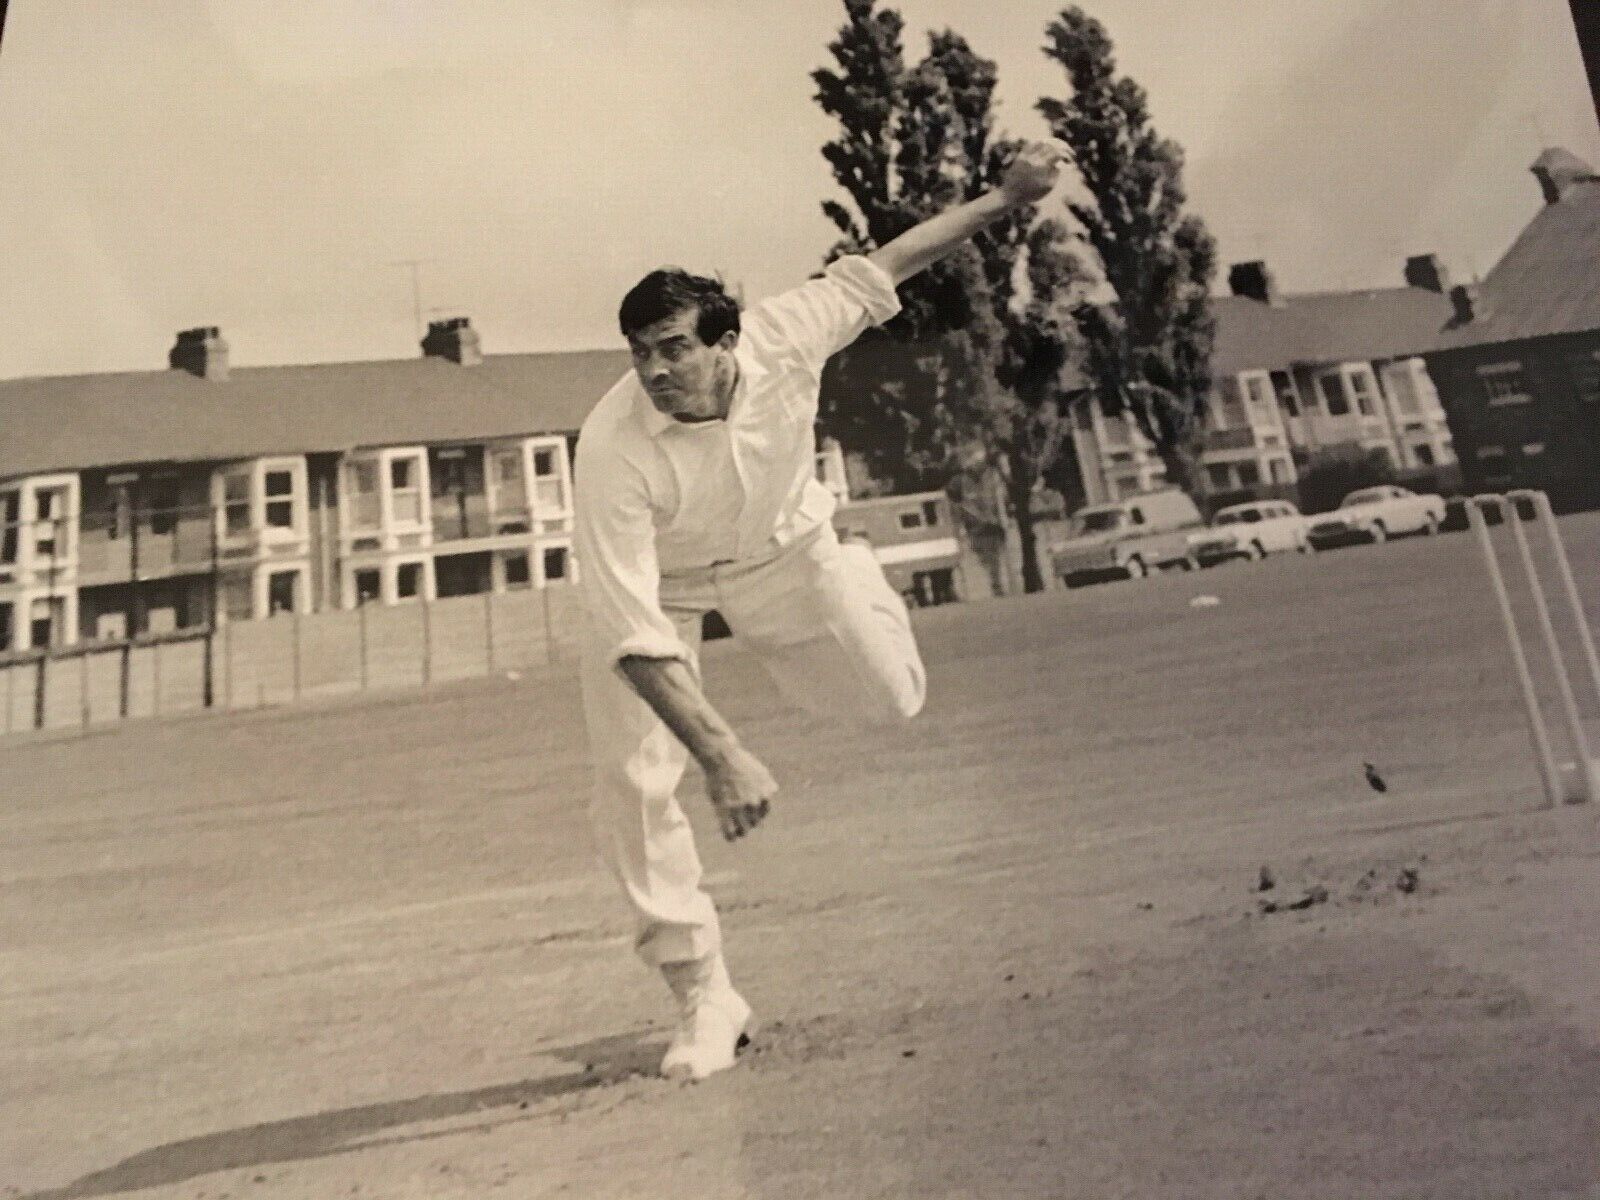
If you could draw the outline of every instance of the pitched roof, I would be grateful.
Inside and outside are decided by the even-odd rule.
[[[1486,315],[1465,324],[1452,323],[1436,340],[1436,348],[1443,350],[1563,334],[1600,330],[1600,183],[1591,175],[1571,181],[1562,199],[1544,206],[1488,275],[1479,288],[1487,309]]]
[[[208,382],[181,370],[31,378],[0,381],[0,477],[144,462],[212,460],[531,434],[576,432],[593,404],[631,367],[627,351],[600,351],[486,356],[479,365],[461,366],[441,358],[232,369],[226,382]]]
[[[1416,286],[1283,296],[1277,306],[1240,296],[1220,296],[1213,301],[1217,328],[1213,369],[1219,378],[1247,370],[1282,369],[1293,365],[1403,358],[1431,349],[1453,308],[1447,296]]]

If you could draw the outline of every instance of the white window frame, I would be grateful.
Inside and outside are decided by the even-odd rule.
[[[527,505],[533,519],[540,522],[567,521],[572,517],[572,497],[571,474],[566,439],[558,436],[542,436],[527,439],[524,444],[524,471]],[[544,504],[539,494],[539,482],[552,479],[558,481],[561,503],[554,507]],[[539,453],[547,451],[553,453],[554,473],[541,475],[535,470]]]
[[[436,597],[436,585],[432,555],[405,555],[392,558],[384,564],[384,575],[385,603],[392,605],[426,602],[432,602]],[[401,597],[399,593],[399,576],[402,568],[413,565],[420,567],[419,590],[415,596]]]
[[[431,530],[431,505],[432,491],[427,450],[422,447],[386,448],[379,452],[380,472],[380,508],[384,530],[388,532],[409,533]],[[416,474],[411,485],[404,489],[395,489],[393,478],[394,464],[410,461]],[[403,520],[396,515],[396,500],[399,495],[409,495],[415,492],[417,503],[417,518]]]
[[[530,562],[535,572],[534,579],[536,587],[543,588],[552,584],[559,585],[575,582],[575,559],[570,542],[562,540],[536,543]],[[545,561],[546,553],[553,550],[564,551],[565,574],[554,579],[547,576]]]
[[[291,574],[295,575],[292,614],[305,614],[308,610],[310,595],[310,582],[308,565],[300,563],[265,563],[256,569],[253,589],[256,619],[264,619],[277,615],[270,612],[270,588],[272,576],[282,574]]]
[[[308,536],[309,518],[309,493],[306,463],[303,456],[277,456],[228,463],[217,467],[212,473],[210,489],[214,528],[220,547],[236,547],[254,543],[275,544],[304,542]],[[290,477],[290,491],[287,500],[291,508],[291,524],[287,526],[267,525],[266,477],[270,474],[287,473]],[[241,477],[246,481],[245,499],[232,501],[234,506],[244,503],[248,505],[247,529],[240,533],[229,533],[227,518],[227,482]],[[280,497],[272,497],[269,502],[276,504],[286,502]]]

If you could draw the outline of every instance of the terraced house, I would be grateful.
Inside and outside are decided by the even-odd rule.
[[[417,360],[230,369],[228,345],[216,327],[180,332],[165,370],[0,381],[0,652],[129,638],[267,616],[559,585],[572,578],[570,441],[588,408],[630,365],[622,351],[484,356],[468,319],[433,322]]]
[[[1237,263],[1229,271],[1230,294],[1215,300],[1217,331],[1213,362],[1214,386],[1208,407],[1201,452],[1202,485],[1212,506],[1266,496],[1294,497],[1301,468],[1323,456],[1377,450],[1401,473],[1447,474],[1456,463],[1453,436],[1424,358],[1451,311],[1448,276],[1434,255],[1409,258],[1395,288],[1284,295],[1265,261]],[[1075,408],[1075,438],[1089,503],[1113,500],[1159,485],[1164,477],[1163,465],[1130,422],[1106,417],[1094,404],[1081,401]]]

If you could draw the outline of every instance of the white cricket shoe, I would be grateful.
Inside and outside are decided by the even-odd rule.
[[[678,1081],[698,1081],[735,1065],[737,1054],[748,1042],[753,1025],[751,1008],[731,986],[721,955],[708,959],[662,965],[662,971],[680,1004],[681,1020],[661,1063],[661,1075]]]

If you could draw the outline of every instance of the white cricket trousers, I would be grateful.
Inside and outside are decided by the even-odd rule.
[[[717,609],[738,641],[762,662],[782,694],[808,711],[877,724],[898,724],[918,714],[925,699],[925,674],[904,602],[888,583],[869,546],[841,543],[827,523],[767,557],[663,576],[660,589],[662,608],[691,652],[690,666],[698,678],[701,617]],[[584,647],[581,675],[585,714],[595,775],[590,814],[600,855],[619,881],[636,920],[636,951],[651,966],[700,958],[721,948],[715,905],[701,887],[701,867],[690,825],[675,796],[689,757],[686,749],[592,641]]]

